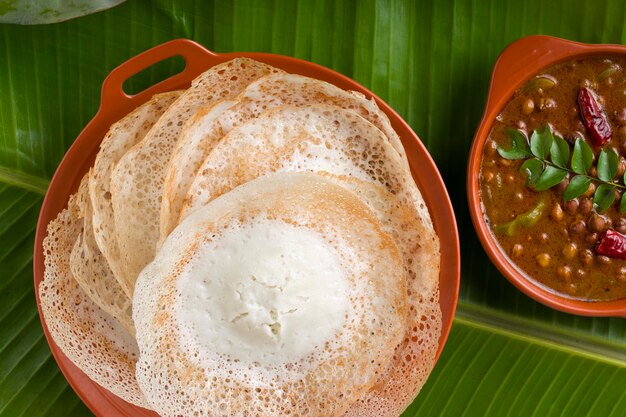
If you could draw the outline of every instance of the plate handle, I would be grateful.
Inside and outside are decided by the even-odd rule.
[[[117,67],[107,76],[102,85],[100,111],[110,111],[115,112],[115,108],[119,106],[120,102],[125,102],[123,108],[135,104],[137,106],[146,101],[155,94],[182,88],[188,85],[188,80],[195,78],[207,68],[206,61],[216,59],[218,55],[206,49],[194,41],[183,39],[177,39],[156,46],[133,57]],[[181,56],[185,61],[185,68],[180,72],[134,95],[127,95],[123,89],[123,83],[132,76],[159,62],[175,56]]]

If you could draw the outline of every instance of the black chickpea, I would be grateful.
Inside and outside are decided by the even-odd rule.
[[[591,199],[589,198],[583,198],[579,203],[580,212],[583,214],[587,214],[591,211],[593,207],[593,203]]]
[[[579,203],[578,199],[574,199],[564,202],[563,207],[565,211],[569,214],[573,214],[577,211],[579,204]]]
[[[551,259],[550,255],[546,253],[542,253],[537,255],[535,259],[540,266],[544,268],[549,266]]]
[[[574,136],[575,138],[583,140],[585,137],[584,133],[583,133],[585,130],[583,125],[582,129],[578,129],[578,130],[574,132]]]
[[[599,214],[595,213],[589,217],[587,224],[589,231],[594,232],[602,232],[605,228],[607,222],[605,217]]]
[[[565,136],[566,141],[573,145],[577,139],[582,139],[584,136],[581,132],[577,131],[576,132],[570,133]]]
[[[580,260],[582,264],[588,266],[592,264],[594,259],[594,255],[591,250],[587,249],[584,249],[586,250],[580,252]]]
[[[558,193],[562,194],[565,190],[569,184],[569,180],[570,179],[566,178],[558,184],[555,189],[556,189],[557,193]]]
[[[586,224],[583,220],[579,220],[574,222],[570,224],[569,230],[571,234],[576,235],[578,235],[586,231]]]
[[[543,111],[544,110],[552,109],[556,108],[556,102],[551,98],[541,98],[539,101],[539,110]]]
[[[583,195],[584,197],[588,197],[593,195],[595,191],[596,186],[595,188],[594,182],[589,185],[589,187],[585,193]],[[590,175],[595,175],[591,173],[591,169],[590,171]],[[593,170],[596,167],[592,167]]]
[[[618,166],[617,174],[616,174],[618,178],[622,177],[624,173],[626,170],[626,160],[624,157],[620,157],[620,160]]]
[[[596,243],[598,239],[598,233],[590,233],[586,236],[585,240],[587,243],[592,245]]]
[[[609,257],[600,255],[602,256],[600,256],[597,257],[598,262],[599,262],[602,264],[606,265],[611,263],[611,259]]]
[[[535,106],[535,104],[533,100],[529,98],[523,104],[522,109],[523,113],[527,115],[531,114],[534,110]]]
[[[578,250],[578,248],[575,242],[570,242],[563,248],[562,253],[565,258],[565,259],[570,260],[577,256]]]
[[[564,217],[564,213],[562,207],[561,209],[561,205],[557,202],[553,207],[552,212],[551,210],[551,215],[554,220],[558,222],[562,221]]]
[[[557,272],[560,277],[566,281],[570,281],[572,274],[572,268],[566,265],[558,268]]]

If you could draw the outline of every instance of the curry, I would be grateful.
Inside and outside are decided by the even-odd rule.
[[[626,196],[622,202],[622,194],[626,189],[624,174],[626,165],[626,59],[619,57],[591,57],[558,64],[547,69],[518,89],[495,120],[483,151],[479,177],[480,193],[485,219],[498,243],[513,263],[532,280],[562,295],[585,300],[612,300],[626,297]]]

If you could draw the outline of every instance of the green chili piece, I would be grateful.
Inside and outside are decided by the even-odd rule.
[[[513,220],[509,222],[494,226],[494,232],[497,234],[504,234],[511,237],[514,236],[515,232],[518,227],[522,227],[529,228],[535,226],[544,213],[547,202],[543,199],[530,211],[520,214]]]

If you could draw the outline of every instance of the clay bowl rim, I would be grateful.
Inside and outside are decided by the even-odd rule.
[[[577,58],[600,56],[622,55],[626,57],[626,46],[609,44],[586,44],[543,35],[532,35],[520,39],[507,46],[499,56],[494,65],[484,113],[474,138],[468,160],[467,177],[467,195],[469,208],[473,224],[480,241],[488,256],[500,272],[517,288],[528,296],[541,303],[559,311],[586,316],[603,316],[626,317],[626,298],[610,301],[585,301],[560,295],[535,282],[519,269],[503,252],[490,230],[484,219],[479,193],[478,175],[483,148],[494,120],[518,88],[545,68],[557,63]]]

